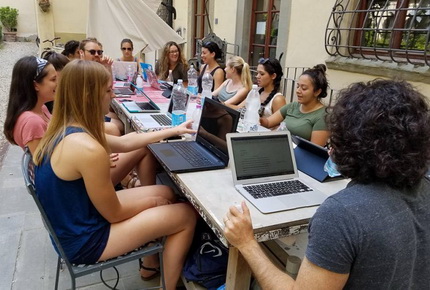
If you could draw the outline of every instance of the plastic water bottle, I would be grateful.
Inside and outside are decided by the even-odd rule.
[[[174,85],[174,82],[172,70],[169,70],[169,73],[166,81],[167,83],[168,84],[172,86]]]
[[[249,132],[256,131],[258,130],[259,120],[259,113],[258,113],[260,106],[260,98],[257,85],[253,85],[251,90],[248,94],[248,95],[246,99],[246,110],[244,116],[244,128],[245,132]]]
[[[195,109],[192,115],[192,121],[193,119],[192,128],[193,130],[197,130],[199,126],[201,116],[202,112],[202,108],[200,104],[197,104]]]
[[[138,89],[143,91],[143,88],[144,82],[142,77],[141,74],[138,74],[136,81],[136,86]]]
[[[205,72],[202,78],[202,95],[201,93],[202,101],[202,105],[204,101],[204,98],[212,98],[213,76],[210,74],[211,73]]]
[[[188,79],[188,89],[191,99],[192,97],[194,100],[198,93],[197,82],[197,72],[194,68],[194,65],[191,65],[187,73]]]
[[[128,64],[127,71],[127,80],[128,82],[132,82],[134,73],[133,72],[131,64],[129,66]]]
[[[173,87],[172,96],[173,105],[172,116],[172,126],[177,126],[186,121],[186,111],[187,95],[186,90],[183,86],[182,81],[182,79],[178,79],[178,84]]]

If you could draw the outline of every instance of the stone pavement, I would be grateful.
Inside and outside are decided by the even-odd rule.
[[[33,200],[26,190],[21,172],[21,159],[23,151],[17,146],[9,146],[0,171],[0,262],[0,289],[26,290],[53,289],[55,284],[55,273],[57,257],[42,222],[36,206]],[[120,274],[120,281],[117,289],[140,289],[158,284],[158,278],[150,282],[145,282],[140,279],[137,260],[118,267]],[[76,279],[79,289],[91,290],[108,289],[101,283],[99,273]],[[70,289],[71,285],[68,270],[61,271],[59,289]],[[114,284],[115,273],[111,268],[103,272],[106,280],[111,281],[110,285]]]
[[[9,91],[11,73],[14,63],[24,55],[36,55],[37,49],[35,43],[22,42],[20,43],[0,43],[0,161],[0,290],[12,289],[17,290],[36,290],[53,289],[55,284],[55,274],[57,258],[34,202],[26,190],[21,172],[21,159],[23,152],[18,146],[8,146],[3,133],[3,126]],[[140,289],[154,285],[159,282],[157,278],[150,282],[143,282],[140,278],[138,270],[138,261],[118,267],[121,279],[117,289]],[[101,282],[98,273],[77,279],[78,289],[107,289]],[[70,289],[71,285],[68,271],[64,270],[61,274],[59,289]],[[114,271],[109,269],[103,272],[106,280],[110,281],[115,277]]]

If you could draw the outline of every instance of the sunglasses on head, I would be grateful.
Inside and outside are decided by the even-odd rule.
[[[263,64],[263,65],[271,61],[270,60],[269,58],[260,58],[258,61],[259,64]]]
[[[132,51],[132,48],[127,48],[124,47],[120,48],[124,51],[128,50],[126,51]]]
[[[93,55],[96,55],[96,53],[101,56],[102,54],[103,56],[103,50],[97,50],[91,49],[93,50],[85,50],[88,51],[91,55],[95,56]]]

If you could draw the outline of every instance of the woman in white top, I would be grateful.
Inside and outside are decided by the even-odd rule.
[[[249,66],[240,56],[232,56],[227,62],[225,69],[226,76],[227,80],[222,83],[220,87],[213,91],[212,95],[217,97],[219,101],[227,105],[230,104],[236,105],[242,102],[246,97],[252,86],[252,82],[251,77]]]
[[[260,88],[259,92],[260,96],[261,107],[259,112],[261,117],[268,117],[278,110],[286,104],[286,100],[284,96],[279,92],[280,87],[281,79],[283,75],[282,68],[278,60],[271,58],[262,59],[258,60],[260,61],[257,67],[257,83]],[[246,106],[246,99],[238,105],[228,105],[235,109],[239,109]]]

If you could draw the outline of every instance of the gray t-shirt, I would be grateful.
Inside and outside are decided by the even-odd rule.
[[[383,183],[366,184],[350,183],[347,188],[328,198],[319,208],[309,224],[309,243],[306,252],[306,257],[313,263],[327,270],[338,273],[350,273],[345,289],[430,289],[430,181],[425,178],[414,189],[404,190],[396,190]]]

